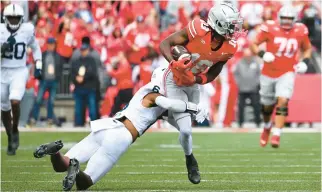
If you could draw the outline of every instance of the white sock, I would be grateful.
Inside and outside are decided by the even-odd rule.
[[[272,126],[272,122],[270,121],[266,123],[264,123],[264,129],[270,129]]]
[[[280,136],[282,131],[282,129],[280,128],[275,128],[275,126],[272,130],[273,135],[278,136]]]

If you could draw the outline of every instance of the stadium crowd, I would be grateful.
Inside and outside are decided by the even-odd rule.
[[[83,1],[77,2],[69,1],[28,1],[28,20],[35,24],[37,39],[44,53],[52,49],[52,44],[57,48],[53,51],[59,56],[54,62],[55,66],[53,70],[49,64],[47,71],[54,70],[54,76],[49,72],[40,83],[31,76],[26,88],[35,90],[33,97],[37,98],[34,105],[29,107],[31,123],[35,123],[39,117],[39,108],[43,101],[47,99],[48,117],[50,121],[56,122],[53,112],[55,96],[58,86],[68,87],[67,92],[73,92],[75,101],[75,126],[83,126],[85,122],[86,106],[83,101],[88,104],[88,116],[93,120],[103,116],[111,116],[130,100],[134,92],[143,85],[149,82],[152,71],[159,66],[166,66],[167,62],[161,55],[159,49],[160,41],[179,29],[185,27],[191,19],[198,18],[205,19],[209,10],[216,2],[195,0],[187,1],[132,1]],[[248,51],[249,42],[255,37],[261,23],[267,20],[276,20],[278,11],[284,2],[266,0],[264,1],[230,1],[237,4],[244,19],[244,28],[248,30],[248,37],[238,39],[239,48],[234,58],[229,61],[220,76],[214,83],[205,86],[202,92],[206,106],[210,107],[212,114],[210,123],[216,123],[218,127],[229,126],[235,117],[235,108],[239,94],[239,124],[243,124],[243,115],[240,111],[244,108],[245,102],[240,102],[248,97],[252,100],[255,114],[259,114],[258,103],[258,83],[246,88],[244,86],[249,80],[244,72],[248,62],[252,64],[250,68],[259,70],[262,64]],[[307,25],[311,41],[317,52],[321,52],[321,28],[320,11],[313,1],[292,1],[299,14],[297,19]],[[85,62],[87,67],[84,73],[88,74],[83,78],[76,74],[81,69],[76,65],[81,62]],[[68,78],[63,78],[63,69],[69,69]],[[1,1],[2,9],[10,1]],[[256,124],[260,123],[259,117],[255,115]],[[31,54],[28,63],[33,64]],[[84,84],[79,85],[82,81],[89,82]],[[253,77],[257,77],[256,74],[256,70]]]

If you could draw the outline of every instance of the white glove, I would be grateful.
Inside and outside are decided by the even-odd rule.
[[[306,72],[308,68],[306,64],[307,63],[301,62],[297,63],[299,64],[294,65],[294,69],[296,73],[305,73]]]
[[[41,70],[42,68],[42,61],[41,60],[37,60],[36,63],[36,67],[35,65],[36,69],[37,69]]]
[[[199,103],[198,105],[198,112],[196,113],[195,120],[199,123],[203,123],[201,122],[205,121],[205,119],[209,120],[209,112],[208,108],[202,107]]]
[[[263,58],[264,62],[269,63],[273,62],[275,59],[275,57],[273,53],[269,52],[265,52],[265,55],[264,53]]]

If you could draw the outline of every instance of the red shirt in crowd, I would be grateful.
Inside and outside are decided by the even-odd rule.
[[[114,70],[112,70],[108,71],[109,75],[117,80],[117,86],[119,90],[124,89],[126,89],[133,88],[132,75],[132,70],[130,64],[129,65],[128,61],[124,60],[122,63],[122,60],[119,64],[118,69]]]

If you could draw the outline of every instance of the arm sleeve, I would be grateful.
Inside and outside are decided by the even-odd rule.
[[[192,111],[197,112],[197,108],[198,108],[196,104],[192,103],[187,103],[183,101],[174,99],[170,99],[163,96],[159,96],[155,99],[155,103],[159,106],[165,109],[175,112],[181,112]]]
[[[31,48],[33,53],[33,57],[35,61],[38,60],[42,60],[42,54],[41,49],[36,39],[34,34],[32,34],[32,35],[28,43],[28,44]]]
[[[26,23],[24,26],[27,33],[30,33],[29,38],[27,42],[27,46],[28,46],[32,49],[33,55],[33,57],[35,61],[40,60],[41,62],[42,58],[42,54],[41,49],[39,45],[39,44],[36,39],[34,26],[30,23]]]

